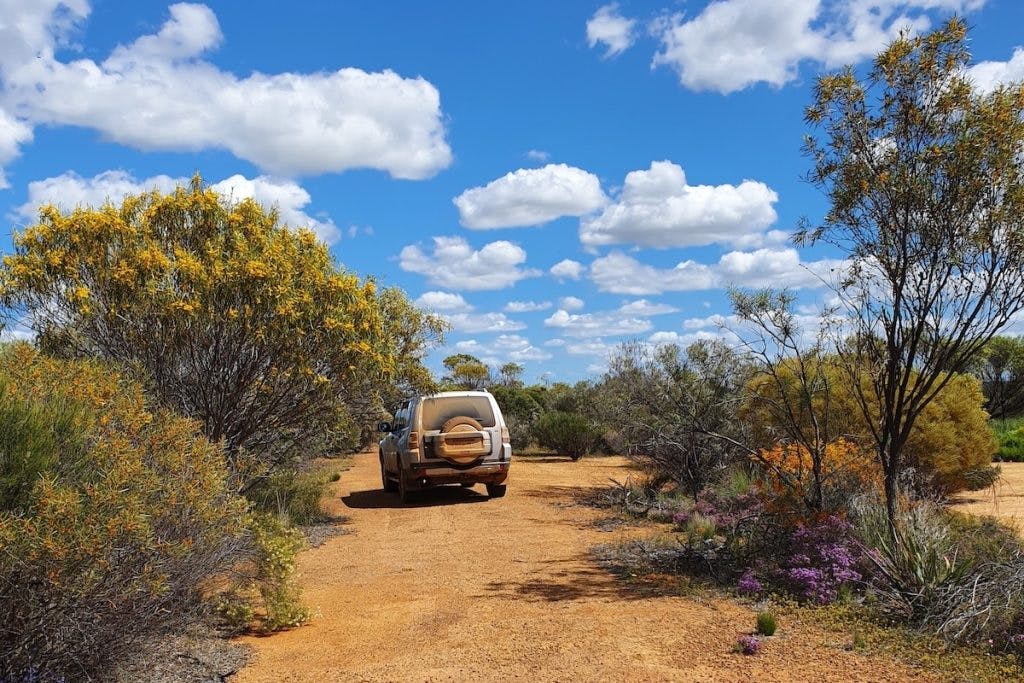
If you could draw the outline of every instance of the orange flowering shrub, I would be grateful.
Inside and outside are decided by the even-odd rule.
[[[872,452],[862,448],[854,442],[839,438],[825,446],[824,456],[821,461],[821,479],[827,498],[837,499],[841,496],[852,491],[881,486],[881,471]],[[809,452],[802,445],[777,443],[770,448],[760,450],[756,459],[767,472],[766,484],[769,489],[769,500],[788,501],[801,501],[809,497],[813,483],[813,461]]]
[[[0,569],[0,598],[4,622],[0,630],[0,680],[19,680],[30,670],[45,678],[95,676],[147,638],[181,626],[203,613],[203,597],[213,577],[227,570],[247,543],[247,504],[226,485],[228,475],[221,448],[199,435],[195,422],[147,406],[140,387],[96,362],[47,359],[25,343],[0,349],[0,431],[8,448],[0,456]],[[38,460],[24,445],[42,444],[45,454]]]

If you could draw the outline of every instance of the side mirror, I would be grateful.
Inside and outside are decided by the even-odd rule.
[[[392,425],[388,422],[384,421],[379,423],[378,422],[377,431],[383,433],[390,433],[392,430]]]

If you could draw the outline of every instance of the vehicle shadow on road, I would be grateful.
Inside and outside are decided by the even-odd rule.
[[[354,491],[341,498],[341,502],[347,507],[357,509],[393,509],[427,507],[487,502],[489,499],[486,495],[471,489],[454,486],[439,486],[414,493],[411,501],[407,503],[402,503],[397,494],[378,489]]]

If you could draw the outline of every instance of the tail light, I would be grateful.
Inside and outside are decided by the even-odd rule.
[[[505,426],[501,426],[501,438],[503,443],[510,443],[510,434],[508,428]]]
[[[419,448],[419,434],[415,431],[410,431],[408,439],[408,447],[411,449]]]

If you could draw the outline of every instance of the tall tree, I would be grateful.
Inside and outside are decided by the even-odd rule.
[[[975,369],[976,374],[981,382],[986,399],[986,408],[993,418],[1002,418],[1015,416],[1024,412],[1024,337],[996,336],[985,347]]]
[[[503,386],[512,387],[521,387],[523,383],[522,378],[525,368],[519,363],[509,362],[502,365],[499,370],[500,374],[499,381]]]
[[[938,30],[918,37],[901,36],[877,57],[863,81],[850,69],[820,78],[805,119],[819,134],[807,137],[806,148],[814,163],[809,179],[826,193],[832,205],[820,226],[797,233],[797,243],[826,242],[846,252],[850,268],[836,288],[850,316],[844,337],[855,340],[838,347],[873,438],[884,477],[890,533],[896,540],[897,481],[904,464],[904,449],[916,419],[955,374],[964,370],[978,353],[1024,306],[1024,179],[1020,160],[1024,157],[1024,88],[1019,84],[1004,85],[989,93],[976,92],[968,78],[967,29],[962,21],[955,18]],[[853,380],[866,368],[871,380],[865,384]]]
[[[460,353],[451,355],[444,359],[443,363],[449,374],[445,377],[446,381],[460,389],[469,390],[482,390],[491,384],[491,376],[489,367],[477,358],[469,354]]]

